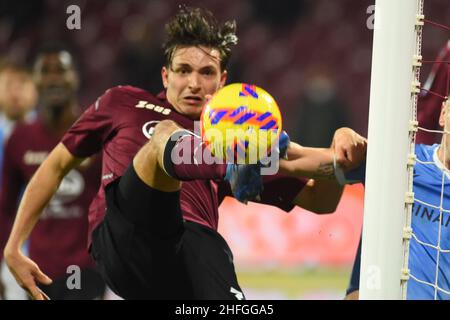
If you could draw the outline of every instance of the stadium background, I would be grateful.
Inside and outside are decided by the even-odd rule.
[[[37,49],[48,42],[65,44],[75,55],[81,74],[79,97],[82,106],[87,106],[109,87],[121,84],[135,85],[155,92],[161,90],[160,68],[163,62],[161,47],[164,34],[164,24],[181,3],[205,7],[213,11],[219,19],[237,19],[239,43],[234,52],[229,69],[229,82],[244,82],[253,83],[269,91],[280,105],[285,127],[295,141],[312,146],[327,146],[335,129],[340,126],[349,126],[366,136],[369,98],[372,39],[373,32],[368,27],[372,13],[369,8],[375,0],[305,0],[287,1],[243,0],[174,1],[170,0],[132,1],[116,1],[1,0],[0,5],[0,55],[22,62],[29,63]],[[231,199],[226,199],[220,209],[220,230],[233,249],[239,277],[248,298],[278,298],[282,299],[335,298],[343,297],[360,231],[363,206],[363,190],[360,185],[347,188],[336,213],[332,215],[318,216],[296,208],[289,214],[255,204],[244,206]],[[441,30],[426,26],[424,30],[423,57],[431,60],[449,36]],[[450,7],[447,0],[426,0],[425,5],[425,16],[436,21],[445,22],[450,15]],[[81,30],[67,30],[67,7],[74,4],[81,8]],[[430,70],[423,67],[422,77]]]

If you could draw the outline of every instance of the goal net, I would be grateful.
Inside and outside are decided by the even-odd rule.
[[[450,145],[445,139],[450,128],[449,75],[449,42],[435,61],[422,59],[422,31],[425,23],[449,31],[450,27],[425,19],[423,12],[423,0],[406,0],[392,1],[378,0],[376,4],[369,119],[369,142],[367,168],[361,268],[360,299],[450,299],[449,281],[450,275],[450,235],[448,231],[450,222],[450,157],[446,155]],[[442,134],[437,144],[425,145],[416,144],[416,132]],[[433,64],[433,69],[424,86],[420,85],[420,72],[422,64]],[[422,97],[433,96],[432,107],[422,102],[421,108],[433,108],[433,110],[419,110],[423,117],[418,117],[418,105],[419,93]],[[432,112],[439,114],[446,103],[448,109],[447,113],[442,113],[438,123],[431,123],[425,116]],[[434,90],[433,85],[436,81],[440,81],[440,90]],[[435,130],[440,125],[443,130]]]

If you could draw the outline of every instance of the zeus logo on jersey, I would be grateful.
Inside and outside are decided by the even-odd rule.
[[[155,105],[150,103],[146,101],[142,101],[142,100],[134,107],[138,108],[152,110],[158,113],[160,113],[164,115],[168,115],[172,112],[171,111],[170,109]]]

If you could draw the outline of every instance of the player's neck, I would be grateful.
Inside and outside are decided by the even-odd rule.
[[[450,150],[446,150],[446,151],[444,154],[444,148],[442,142],[438,149],[438,152],[437,150],[439,160],[446,168],[450,170]],[[446,156],[445,154],[446,152],[447,154]]]
[[[71,102],[69,105],[63,106],[43,107],[43,119],[46,126],[51,132],[56,134],[61,135],[67,131],[76,119],[77,117],[76,111],[77,107],[75,102]]]

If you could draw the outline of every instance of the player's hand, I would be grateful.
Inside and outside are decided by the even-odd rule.
[[[260,165],[256,164],[235,164],[231,163],[227,165],[227,169],[225,178],[230,184],[233,195],[237,200],[245,204],[251,200],[259,200],[260,195],[263,189],[263,184],[261,174],[261,170]]]
[[[336,163],[345,171],[349,171],[354,169],[360,166],[363,161],[365,160],[367,148],[367,139],[363,137],[350,128],[341,128],[335,131],[331,148],[335,155],[336,159]]]
[[[19,250],[15,253],[11,254],[5,254],[5,260],[8,266],[11,271],[17,282],[28,294],[33,300],[50,300],[48,296],[36,285],[40,283],[48,285],[52,283],[51,279],[41,271],[36,263],[27,257],[23,255]]]

